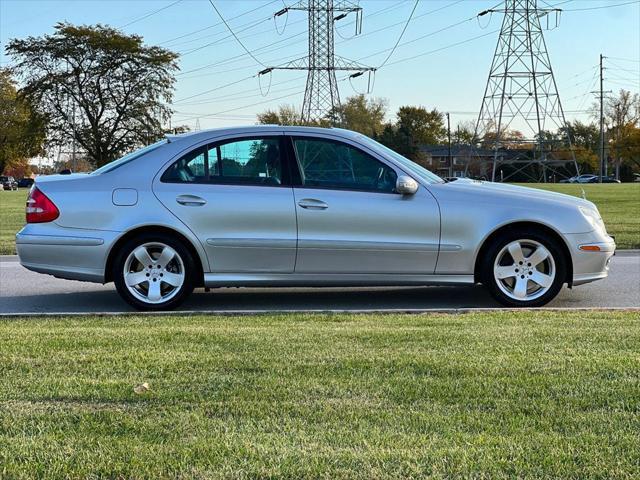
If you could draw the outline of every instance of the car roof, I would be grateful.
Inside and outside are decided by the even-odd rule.
[[[171,143],[181,141],[196,142],[202,139],[214,138],[218,136],[238,134],[246,134],[257,133],[255,134],[274,132],[304,133],[331,134],[344,137],[353,137],[360,134],[348,130],[330,127],[331,128],[299,126],[265,125],[248,125],[244,126],[228,127],[202,130],[173,135],[166,135],[167,140]]]

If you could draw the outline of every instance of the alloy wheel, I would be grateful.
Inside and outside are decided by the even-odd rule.
[[[552,286],[556,277],[556,266],[552,253],[542,244],[534,240],[524,239],[510,242],[499,252],[494,263],[493,272],[496,282],[501,291],[511,299],[521,302],[532,301],[544,295]]]
[[[182,258],[172,247],[159,242],[141,244],[131,252],[124,263],[124,282],[129,292],[140,301],[150,304],[156,304],[166,302],[177,295],[185,281],[185,267]]]

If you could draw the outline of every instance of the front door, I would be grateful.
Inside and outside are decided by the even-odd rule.
[[[186,154],[169,167],[154,184],[154,191],[162,203],[194,232],[207,252],[211,272],[257,273],[264,272],[292,273],[294,269],[296,250],[296,213],[283,150],[284,137],[280,134],[237,138],[203,146]]]
[[[295,271],[299,273],[382,274],[430,274],[434,272],[438,253],[440,220],[438,206],[430,193],[422,185],[416,194],[409,196],[395,193],[396,177],[403,172],[355,146],[329,139],[307,136],[295,136],[292,141],[300,172],[302,186],[293,188],[298,222],[298,252]]]

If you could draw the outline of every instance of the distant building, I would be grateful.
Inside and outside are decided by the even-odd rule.
[[[479,148],[468,145],[451,145],[451,161],[449,157],[449,150],[447,145],[422,145],[420,149],[421,157],[420,163],[428,169],[442,177],[466,177],[491,180],[494,160],[497,160],[495,181],[526,182],[546,181],[555,182],[574,175],[573,162],[567,159],[555,158],[550,154],[545,162],[537,162],[532,159],[534,152],[531,148],[509,149],[499,150],[496,156],[495,150]]]
[[[481,164],[488,165],[493,162],[494,156],[494,150],[478,149],[468,145],[451,145],[451,159],[449,159],[449,149],[447,145],[420,145],[420,151],[423,159],[424,166],[441,177],[478,177],[487,176],[483,171]]]

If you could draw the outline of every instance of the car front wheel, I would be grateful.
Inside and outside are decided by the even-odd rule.
[[[125,243],[118,253],[114,262],[113,278],[118,292],[124,300],[134,307],[140,310],[170,310],[175,308],[183,302],[193,291],[195,266],[193,257],[184,245],[171,236],[162,234],[145,234],[134,238]]]
[[[545,305],[556,297],[566,280],[567,267],[564,253],[557,241],[534,230],[523,230],[510,232],[497,238],[488,249],[483,264],[483,282],[495,299],[505,306],[514,307],[537,307]]]

